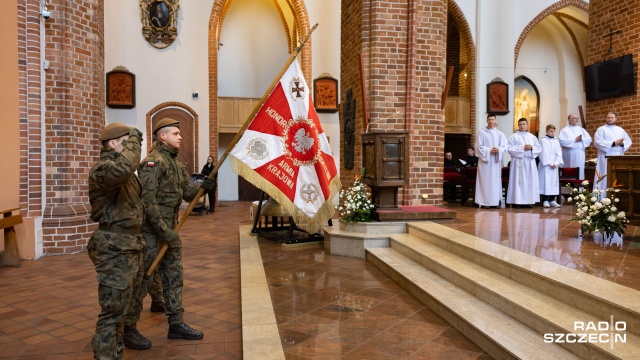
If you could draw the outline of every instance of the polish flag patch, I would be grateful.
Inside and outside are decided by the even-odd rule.
[[[147,162],[147,167],[154,167],[155,165],[155,163],[153,162]]]

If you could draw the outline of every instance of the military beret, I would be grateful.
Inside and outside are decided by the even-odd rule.
[[[122,123],[117,122],[109,124],[105,127],[100,135],[99,140],[104,141],[108,140],[115,139],[128,134],[133,127],[126,125]]]
[[[180,122],[176,120],[168,118],[164,118],[158,121],[158,122],[153,129],[153,134],[155,135],[158,130],[162,128],[171,126],[180,128]]]

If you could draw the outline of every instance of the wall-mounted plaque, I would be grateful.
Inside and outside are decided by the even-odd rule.
[[[160,48],[166,48],[174,41],[177,36],[178,13],[179,5],[179,0],[140,0],[141,21],[143,26],[142,33],[145,38],[153,47]]]
[[[112,108],[131,108],[135,107],[135,75],[122,66],[118,66],[106,74],[106,105]]]
[[[338,112],[338,81],[329,74],[328,73],[324,73],[314,80],[314,106],[317,112]]]
[[[355,133],[356,104],[356,100],[352,96],[352,89],[350,88],[346,90],[346,100],[343,106],[344,132],[344,152],[343,156],[344,162],[345,169],[353,169],[354,165],[354,155]]]
[[[487,86],[487,113],[491,114],[502,115],[508,114],[509,112],[508,103],[509,105],[508,88],[508,84],[504,82],[501,79],[497,78],[490,82]]]

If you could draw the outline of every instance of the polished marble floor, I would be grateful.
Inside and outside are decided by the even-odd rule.
[[[536,207],[529,209],[477,209],[472,207],[456,205],[449,205],[445,207],[457,210],[457,219],[442,224],[458,230],[529,254],[598,277],[635,289],[640,291],[640,229],[635,226],[628,226],[623,236],[615,236],[611,239],[603,240],[600,234],[587,234],[581,237],[579,223],[570,220],[576,208],[566,204],[559,208],[547,209]]]
[[[272,241],[260,239],[260,245],[285,352],[288,359],[472,359],[489,357],[376,269],[362,260],[330,255],[318,246],[284,247]],[[125,359],[237,359],[242,358],[238,226],[250,224],[248,202],[222,203],[214,214],[190,217],[180,232],[184,243],[185,290],[184,295],[185,321],[206,333],[200,341],[166,340],[167,325],[164,314],[144,312],[138,328],[153,341],[153,348],[145,351],[125,351]],[[0,268],[0,359],[91,359],[92,355],[89,343],[99,310],[94,270],[85,252],[21,262],[21,268]],[[572,207],[566,206],[555,212],[544,212],[542,208],[488,210],[452,205],[458,212],[458,218],[442,224],[640,290],[640,234],[634,226],[629,227],[621,242],[605,243],[591,237],[578,239],[578,227],[570,221]]]

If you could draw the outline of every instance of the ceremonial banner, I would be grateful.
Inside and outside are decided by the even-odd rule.
[[[271,196],[291,214],[297,226],[310,233],[314,233],[331,218],[335,210],[331,200],[341,187],[335,164],[326,135],[323,130],[313,104],[307,85],[296,58],[291,64],[263,104],[230,154],[232,167],[235,172]]]

